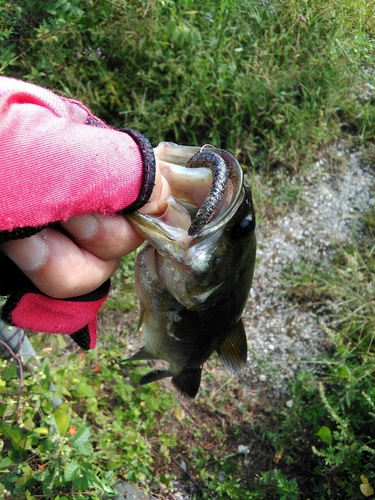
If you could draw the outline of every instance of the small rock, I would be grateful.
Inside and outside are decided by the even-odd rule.
[[[247,454],[249,451],[250,447],[248,446],[243,445],[239,445],[237,451],[238,454]]]

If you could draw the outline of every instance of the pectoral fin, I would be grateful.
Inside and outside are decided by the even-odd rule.
[[[131,361],[146,360],[151,360],[160,359],[147,350],[147,346],[143,346],[143,347],[136,352],[136,353],[122,361],[124,363]]]
[[[185,371],[176,376],[172,377],[172,382],[180,394],[187,397],[194,398],[196,395],[199,389],[201,378],[201,374],[202,368],[198,368],[193,370]]]
[[[239,321],[229,335],[217,350],[220,359],[227,371],[232,375],[236,374],[246,365],[247,357],[247,340],[242,320]]]
[[[140,308],[140,312],[138,321],[137,326],[131,335],[133,337],[135,337],[139,331],[144,321],[145,313],[145,309],[143,305],[141,303]]]

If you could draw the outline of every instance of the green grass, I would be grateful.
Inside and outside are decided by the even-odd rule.
[[[70,97],[79,97],[99,115],[116,127],[131,126],[144,132],[154,144],[162,140],[199,144],[210,142],[235,152],[246,164],[271,166],[283,165],[295,169],[315,155],[317,148],[343,136],[362,144],[374,138],[373,100],[362,97],[371,74],[361,71],[371,66],[374,55],[374,5],[357,0],[275,1],[264,2],[253,0],[203,2],[199,1],[127,2],[100,0],[60,0],[55,5],[43,0],[33,2],[18,0],[11,3],[2,0],[0,28],[3,49],[0,58],[0,72],[47,86]]]

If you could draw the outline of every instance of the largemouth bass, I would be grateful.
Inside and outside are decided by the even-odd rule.
[[[256,254],[255,215],[250,188],[244,179],[241,168],[234,156],[223,150],[209,147],[200,152],[199,148],[181,146],[171,143],[161,143],[155,151],[162,173],[171,185],[173,196],[167,197],[168,209],[160,218],[138,213],[131,214],[127,219],[136,231],[143,236],[148,243],[138,255],[135,264],[135,284],[141,308],[140,324],[145,345],[126,361],[154,359],[163,359],[171,365],[165,370],[154,370],[142,377],[141,384],[145,384],[168,377],[172,377],[172,383],[183,396],[194,398],[199,390],[202,367],[215,350],[229,374],[236,374],[247,362],[247,341],[241,317],[252,282]],[[224,165],[226,176],[221,167],[214,171],[215,155]],[[203,153],[215,153],[209,161]]]

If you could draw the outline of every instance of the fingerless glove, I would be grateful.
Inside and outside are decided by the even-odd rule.
[[[145,137],[133,130],[118,131],[111,128],[97,118],[80,102],[60,97],[49,91],[31,84],[0,76],[0,243],[13,239],[24,238],[36,233],[45,227],[64,221],[74,216],[82,216],[91,213],[112,214],[118,213],[125,214],[136,210],[147,202],[153,189],[155,176],[155,160],[152,147]],[[84,349],[94,348],[96,341],[96,316],[109,291],[109,280],[94,292],[84,296],[65,300],[54,299],[41,293],[10,259],[0,253],[0,294],[9,297],[2,311],[2,318],[12,325],[41,332],[69,334]]]

